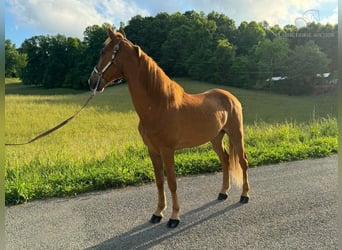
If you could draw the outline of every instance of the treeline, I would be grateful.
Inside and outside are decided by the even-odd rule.
[[[316,75],[329,72],[333,75],[337,70],[337,25],[309,23],[304,27],[300,28],[293,25],[288,25],[281,27],[277,25],[271,26],[266,22],[243,22],[237,27],[232,19],[223,14],[212,12],[207,15],[193,11],[170,14],[160,13],[153,17],[143,17],[139,15],[132,18],[127,25],[122,24],[127,36],[132,42],[137,44],[157,62],[170,77],[189,77],[193,79],[208,81],[214,83],[245,88],[268,88],[291,94],[300,94],[309,93],[320,81]],[[67,37],[63,35],[51,36],[36,36],[24,41],[20,48],[15,49],[10,41],[6,41],[6,52],[16,50],[19,60],[11,60],[20,62],[17,68],[9,65],[6,56],[6,74],[16,74],[22,78],[24,84],[39,84],[51,88],[56,87],[87,88],[87,79],[92,69],[99,57],[99,52],[107,35],[106,31],[110,24],[103,24],[102,26],[94,25],[86,28],[83,41],[77,38]],[[282,77],[280,81],[271,81],[274,76]]]
[[[15,46],[12,45],[10,41],[6,40],[6,59],[5,72],[6,76],[17,76],[21,78],[24,84],[31,85],[42,85],[48,88],[55,88],[62,87],[66,88],[83,89],[87,88],[87,80],[91,71],[99,57],[99,50],[103,47],[103,43],[107,37],[107,28],[111,25],[107,24],[101,26],[95,25],[87,27],[84,32],[84,37],[83,41],[77,38],[64,36],[60,34],[55,36],[35,36],[26,40],[22,43],[21,47],[15,50]],[[16,50],[18,58],[25,57],[25,63],[17,66],[11,66],[7,59],[7,54],[11,55],[15,58]],[[11,58],[10,62],[15,61]]]

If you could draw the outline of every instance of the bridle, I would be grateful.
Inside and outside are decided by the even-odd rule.
[[[98,66],[96,64],[93,69],[93,73],[97,74],[98,75],[98,79],[95,87],[93,90],[93,95],[96,95],[97,88],[98,88],[101,81],[101,80],[105,80],[106,81],[103,77],[103,75],[110,66],[114,63],[116,55],[118,52],[120,48],[120,43],[121,43],[123,39],[120,39],[118,43],[114,45],[113,52],[112,50],[112,55],[111,59],[105,66],[102,70],[100,70],[96,67]]]

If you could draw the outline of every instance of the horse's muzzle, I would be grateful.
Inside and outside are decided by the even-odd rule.
[[[93,72],[89,78],[88,80],[88,84],[90,89],[93,93],[99,92],[103,92],[105,85],[106,87],[107,82],[99,75]]]

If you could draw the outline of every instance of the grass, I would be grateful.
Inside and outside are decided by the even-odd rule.
[[[87,108],[73,121],[53,134],[30,145],[15,147],[6,147],[6,204],[16,204],[34,199],[57,196],[73,195],[87,191],[141,184],[154,179],[152,167],[145,147],[137,131],[138,118],[131,103],[127,87],[122,85],[107,89],[103,94],[95,97]],[[336,96],[292,97],[238,89],[227,88],[239,98],[244,107],[246,143],[246,148],[251,166],[301,159],[326,156],[337,152]],[[26,141],[61,122],[80,108],[90,93],[64,89],[50,90],[33,87],[23,86],[16,80],[7,80],[5,101],[6,109],[5,137],[6,143],[21,142]],[[209,145],[207,144],[197,148],[179,151],[176,155],[177,175],[184,175],[220,171],[219,161]],[[183,79],[179,79],[186,90],[193,93],[202,91],[215,87],[223,87]]]

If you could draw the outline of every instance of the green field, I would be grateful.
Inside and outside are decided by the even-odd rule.
[[[30,145],[11,147],[6,147],[6,204],[15,204],[34,199],[55,196],[72,195],[87,191],[138,184],[153,180],[153,170],[145,148],[137,131],[138,118],[133,108],[126,84],[106,89],[104,93],[95,96],[88,107],[80,113],[76,119],[56,132]],[[237,96],[243,105],[246,137],[246,148],[251,166],[314,157],[321,157],[337,152],[337,96],[333,95],[322,96],[296,97],[225,87],[183,79],[177,79],[189,93],[196,93],[212,88],[218,87],[227,89]],[[36,87],[24,86],[15,79],[6,79],[5,116],[5,143],[18,143],[27,141],[42,132],[56,125],[70,116],[80,108],[88,97],[90,93],[66,89],[44,89]],[[216,156],[208,144],[195,149],[179,151],[176,156],[176,166],[178,175],[220,171],[220,167]]]

